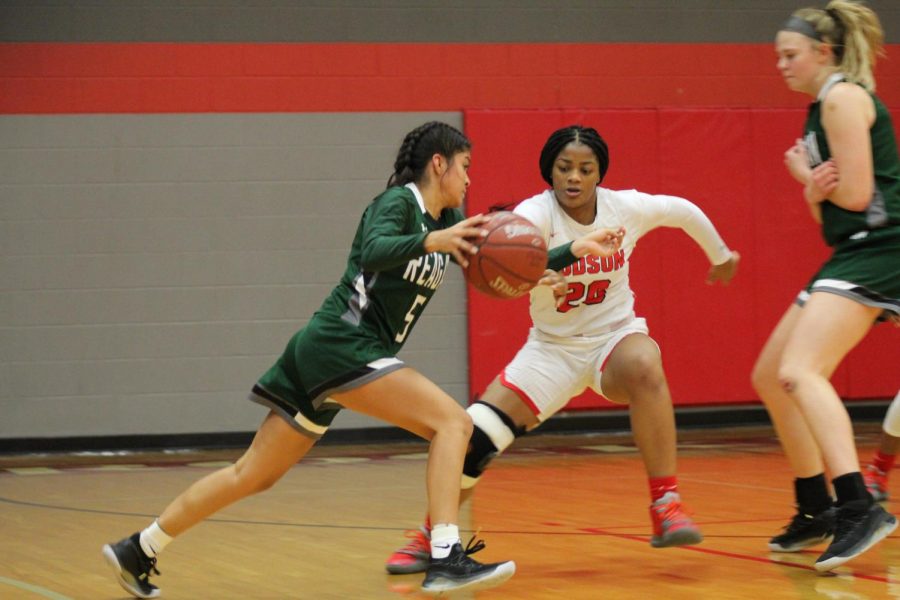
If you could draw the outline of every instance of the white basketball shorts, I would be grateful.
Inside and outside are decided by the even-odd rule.
[[[501,384],[515,392],[531,409],[541,422],[558,412],[573,398],[589,387],[602,396],[601,381],[603,367],[616,345],[626,336],[636,333],[649,334],[644,318],[634,318],[605,334],[591,337],[578,336],[564,337],[552,336],[531,328],[527,342],[500,375]]]

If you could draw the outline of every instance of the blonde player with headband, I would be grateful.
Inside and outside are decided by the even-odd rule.
[[[676,434],[673,409],[658,346],[650,336],[644,319],[634,314],[634,296],[629,283],[630,258],[639,238],[658,227],[681,228],[699,245],[711,263],[707,281],[727,284],[736,273],[739,256],[728,248],[700,208],[680,197],[645,194],[634,190],[616,191],[600,187],[609,165],[608,146],[595,129],[574,124],[551,133],[538,159],[542,177],[552,188],[519,204],[514,211],[532,221],[541,231],[550,248],[563,249],[579,237],[604,228],[625,228],[620,252],[608,258],[587,256],[571,264],[550,262],[550,269],[562,269],[564,294],[557,298],[546,286],[531,291],[532,328],[525,346],[469,409],[475,426],[463,470],[463,498],[467,497],[492,458],[504,451],[517,437],[534,428],[563,408],[573,398],[589,387],[614,402],[629,405],[633,434],[645,466],[650,494],[651,545],[658,548],[696,544],[703,540],[701,532],[682,506],[676,475]],[[407,546],[390,556],[385,567],[391,573],[415,573],[427,568],[428,520]]]
[[[769,549],[790,553],[832,538],[830,545],[815,563],[816,570],[829,571],[864,552],[896,528],[898,520],[873,501],[861,475],[850,418],[829,379],[848,352],[863,339],[876,321],[900,315],[900,160],[890,115],[874,91],[873,67],[884,38],[877,14],[859,3],[834,0],[823,9],[805,8],[794,13],[776,35],[777,66],[789,88],[812,97],[802,137],[784,154],[788,172],[803,185],[803,194],[813,219],[821,225],[823,238],[835,251],[780,320],[764,347],[754,369],[752,380],[772,419],[793,472],[797,512],[782,534],[770,539]],[[824,473],[828,469],[837,500],[833,507]]]

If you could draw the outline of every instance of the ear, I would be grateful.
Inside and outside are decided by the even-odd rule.
[[[439,153],[435,153],[431,159],[431,166],[432,170],[437,176],[441,176],[446,170],[448,166],[447,161],[445,157]]]
[[[836,57],[834,53],[833,46],[827,42],[821,42],[817,44],[816,51],[823,64],[827,64],[836,63]]]

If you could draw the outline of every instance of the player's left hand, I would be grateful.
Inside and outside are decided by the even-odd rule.
[[[839,182],[839,173],[836,165],[833,159],[829,159],[811,170],[809,179],[804,187],[804,196],[807,202],[811,204],[817,204],[827,199],[838,186]]]
[[[619,250],[626,231],[623,226],[616,229],[608,229],[604,228],[598,229],[576,240],[572,243],[571,250],[572,254],[579,258],[587,255],[591,255],[601,257],[608,257],[616,254]]]
[[[723,285],[728,285],[732,278],[736,275],[740,256],[738,252],[732,250],[732,255],[729,260],[721,264],[712,266],[709,271],[706,280],[707,284],[714,285],[717,281]]]
[[[559,307],[566,297],[568,285],[566,278],[559,272],[547,269],[539,281],[537,285],[545,285],[550,287],[553,293],[556,302],[556,306]]]
[[[802,139],[796,139],[794,144],[784,153],[784,163],[791,176],[795,178],[798,182],[804,183],[808,180],[810,172],[806,148]]]

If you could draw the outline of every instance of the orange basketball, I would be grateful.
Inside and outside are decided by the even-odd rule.
[[[519,297],[531,290],[537,283],[545,271],[548,257],[546,244],[539,230],[528,219],[507,211],[490,213],[490,220],[482,227],[490,232],[477,243],[479,250],[477,254],[468,257],[469,264],[465,271],[466,280],[480,291],[498,299],[510,299]]]

